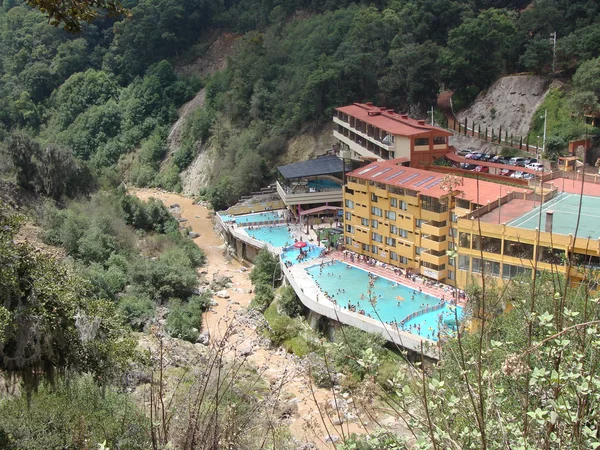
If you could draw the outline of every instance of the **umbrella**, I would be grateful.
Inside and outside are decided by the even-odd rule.
[[[294,244],[295,249],[296,248],[303,248],[307,246],[307,243],[303,241],[299,241]]]

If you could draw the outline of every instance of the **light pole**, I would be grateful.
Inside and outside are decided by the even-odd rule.
[[[539,159],[539,141],[540,137],[538,134],[537,138],[536,149],[536,159],[540,160]]]
[[[544,125],[543,134],[542,153],[542,157],[545,152],[546,137],[547,131],[547,110],[546,108],[544,115]]]

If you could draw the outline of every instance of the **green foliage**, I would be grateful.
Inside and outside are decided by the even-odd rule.
[[[293,318],[301,315],[304,311],[304,306],[294,291],[293,287],[289,286],[286,286],[280,289],[280,297],[278,301],[278,311],[288,316]]]
[[[544,116],[546,110],[547,112],[547,141],[550,137],[555,136],[568,140],[577,138],[587,132],[591,131],[590,127],[586,125],[581,112],[573,110],[573,104],[569,98],[569,93],[564,89],[554,88],[549,91],[544,100],[540,105],[533,116],[530,127],[529,144],[536,144],[538,135],[540,138],[540,146],[542,140],[544,124]]]
[[[0,277],[3,281],[0,296],[5,317],[8,312],[10,320],[4,323],[0,351],[1,368],[6,374],[20,377],[28,394],[35,389],[43,378],[52,380],[56,373],[73,372],[88,372],[98,379],[109,380],[123,370],[134,351],[134,344],[121,327],[114,306],[108,302],[95,298],[84,280],[70,273],[53,259],[34,250],[25,244],[17,244],[12,240],[20,224],[4,210],[0,210]]]
[[[85,165],[73,157],[68,149],[53,144],[42,146],[24,134],[13,134],[5,142],[1,153],[5,157],[10,158],[16,175],[17,184],[25,189],[58,200],[64,195],[71,197],[88,193],[94,186],[89,171]]]
[[[267,249],[261,249],[255,259],[253,268],[250,274],[250,280],[255,285],[265,284],[271,286],[274,284],[274,280],[280,278],[281,274],[278,257],[274,255]]]
[[[374,368],[360,362],[368,355],[379,359],[383,356],[385,340],[379,335],[365,332],[356,328],[346,326],[335,331],[334,335],[335,349],[329,356],[331,357],[336,370],[345,372],[361,380],[368,373]]]
[[[186,304],[177,299],[170,299],[169,304],[169,310],[165,327],[166,331],[172,336],[186,340],[190,342],[196,342],[200,332],[202,324],[202,315],[208,304],[210,298],[207,296],[192,296]]]
[[[108,448],[125,448],[133,450],[144,450],[151,447],[147,430],[149,426],[148,420],[143,412],[124,394],[112,389],[104,389],[96,384],[90,377],[71,377],[68,382],[58,382],[53,386],[43,386],[28,399],[21,397],[5,398],[0,401],[0,441],[2,448],[10,450],[15,449],[44,450],[54,448],[86,448],[92,443],[106,442]],[[4,443],[1,436],[5,437]]]
[[[271,284],[264,284],[260,283],[255,285],[254,293],[255,293],[250,305],[251,308],[259,310],[260,312],[264,312],[271,304],[275,296],[273,288]]]
[[[155,303],[150,298],[141,296],[130,295],[126,295],[119,299],[118,308],[121,315],[123,317],[124,323],[128,324],[133,330],[142,331],[147,323],[155,316]]]
[[[265,335],[271,342],[274,346],[281,346],[289,352],[294,354],[299,357],[303,357],[315,350],[315,337],[307,324],[299,318],[294,319],[288,316],[280,314],[278,311],[279,307],[278,302],[273,302],[264,312],[264,316],[269,326],[264,331]]]

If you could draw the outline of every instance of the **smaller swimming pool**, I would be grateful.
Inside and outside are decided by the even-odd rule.
[[[312,188],[319,189],[341,189],[341,185],[333,181],[326,179],[320,179],[316,180],[312,180],[307,183],[308,186]]]
[[[443,308],[441,309],[420,314],[405,322],[403,330],[416,334],[429,339],[438,340],[438,332],[442,337],[446,334],[453,334],[456,330],[456,316],[460,322],[463,317],[464,312],[462,307],[450,305],[446,302]]]
[[[243,228],[249,236],[262,242],[268,243],[275,247],[282,247],[290,245],[294,243],[294,237],[289,233],[286,225],[281,225],[277,226],[265,226],[249,228]]]
[[[243,225],[249,223],[258,223],[274,221],[279,220],[285,218],[285,211],[269,211],[267,212],[255,213],[251,214],[235,216],[224,214],[219,213],[219,214],[224,222],[228,222],[234,220],[239,225]]]

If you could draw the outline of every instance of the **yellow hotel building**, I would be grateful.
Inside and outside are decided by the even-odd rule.
[[[570,222],[562,217],[558,221],[549,209],[553,205],[564,207],[561,203],[568,204],[568,194],[557,194],[556,190],[550,191],[546,198],[555,197],[542,206],[543,221],[538,219],[539,203],[530,189],[468,178],[459,178],[452,197],[448,191],[448,176],[435,172],[402,166],[399,160],[374,162],[349,173],[344,191],[344,234],[345,248],[374,259],[463,289],[472,279],[481,277],[481,273],[502,280],[507,280],[521,273],[532,273],[537,258],[537,270],[556,270],[566,275],[565,257],[575,254],[582,267],[600,265],[600,239],[588,237],[574,237],[568,233]],[[580,281],[586,276],[582,268],[570,270],[571,283]],[[455,257],[449,258],[447,250],[456,251]],[[539,223],[544,231],[535,229]],[[592,197],[599,205],[600,198]]]

